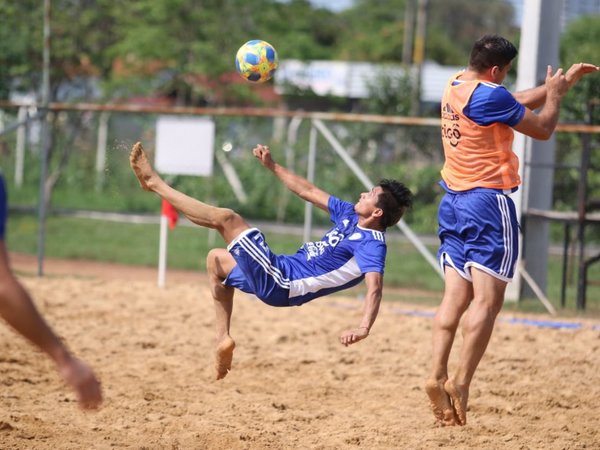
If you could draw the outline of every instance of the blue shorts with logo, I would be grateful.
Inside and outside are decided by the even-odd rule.
[[[277,255],[272,252],[266,243],[264,235],[257,228],[251,228],[242,233],[231,242],[227,248],[236,261],[238,263],[223,282],[226,286],[231,286],[256,296],[266,304],[279,307],[291,306],[289,298],[289,281],[282,274],[281,270],[278,266]]]
[[[455,192],[447,191],[440,203],[438,214],[440,246],[438,256],[443,271],[445,265],[453,267],[465,280],[472,281],[471,267],[474,267],[504,281],[512,281],[518,256],[518,224],[515,206],[511,198],[501,190],[480,188],[464,192]]]

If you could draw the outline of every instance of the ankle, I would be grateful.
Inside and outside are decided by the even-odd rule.
[[[428,382],[435,382],[443,385],[448,379],[448,377],[447,373],[433,372],[432,372],[428,378]]]
[[[448,379],[447,382],[451,383],[455,388],[460,390],[463,391],[468,391],[470,386],[470,381],[457,377],[456,378]]]

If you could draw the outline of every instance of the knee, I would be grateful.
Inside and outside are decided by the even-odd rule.
[[[226,278],[235,265],[235,261],[228,251],[223,248],[216,248],[210,250],[207,255],[206,262],[207,270],[210,280],[220,282]]]
[[[218,271],[220,255],[221,255],[223,249],[215,248],[209,251],[206,257],[206,265],[207,271],[209,275],[214,275]]]
[[[452,314],[437,314],[434,318],[434,322],[433,324],[435,329],[441,330],[450,331],[454,332],[457,328],[460,321],[460,315],[458,314],[450,315]]]
[[[503,305],[503,297],[489,296],[476,296],[473,300],[473,308],[476,308],[482,311],[487,315],[491,317],[496,317],[500,311]]]
[[[238,221],[242,220],[241,216],[233,210],[228,208],[220,208],[218,216],[219,217],[219,221],[222,225],[226,227],[230,226]]]
[[[450,296],[446,294],[443,299],[441,304],[434,318],[434,327],[444,330],[452,331],[454,332],[457,328],[464,313],[469,306],[470,300],[468,296],[450,295]]]

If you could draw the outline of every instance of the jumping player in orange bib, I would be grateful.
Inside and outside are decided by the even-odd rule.
[[[443,298],[434,318],[432,363],[431,372],[425,387],[435,419],[442,425],[465,425],[469,391],[473,376],[489,342],[496,317],[502,306],[506,286],[513,276],[518,254],[518,225],[515,207],[508,194],[515,191],[521,183],[518,172],[519,160],[512,151],[513,129],[535,139],[547,140],[552,134],[558,121],[561,98],[582,76],[600,70],[596,65],[580,63],[573,65],[564,75],[561,68],[555,72],[548,66],[545,83],[535,88],[511,94],[501,84],[509,71],[517,52],[513,44],[501,37],[487,35],[477,41],[472,50],[468,68],[452,77],[447,85],[441,104],[441,123],[445,162],[440,183],[446,192],[440,203],[438,216],[440,244],[438,255],[444,273],[445,287]],[[463,340],[456,372],[450,378],[447,365],[455,336],[461,317]],[[544,106],[538,114],[531,110]]]

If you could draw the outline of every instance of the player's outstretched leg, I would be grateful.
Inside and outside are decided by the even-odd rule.
[[[186,195],[169,186],[153,169],[141,145],[138,141],[132,148],[130,155],[130,164],[141,186],[145,190],[154,192],[167,201],[175,208],[186,216],[191,222],[204,227],[216,229],[228,243],[249,227],[242,217],[230,209],[216,207],[202,202]]]
[[[157,177],[157,175],[152,168],[146,156],[141,143],[137,142],[132,148],[129,159],[130,160],[130,164],[142,188],[147,191],[152,191],[153,182]]]
[[[55,363],[59,373],[63,379],[76,393],[80,406],[84,409],[96,409],[102,401],[101,387],[92,370],[88,365],[71,354],[65,345],[42,316],[36,307],[29,293],[13,274],[10,268],[7,250],[4,241],[0,240],[0,316],[20,334],[49,356]]]
[[[448,394],[444,388],[444,383],[433,379],[428,379],[425,385],[425,389],[430,401],[430,406],[438,424],[442,426],[449,426],[456,425],[456,417]]]
[[[451,400],[455,412],[458,425],[466,425],[467,421],[467,417],[466,417],[468,397],[469,394],[468,387],[460,386],[449,379],[445,382],[444,388]]]

